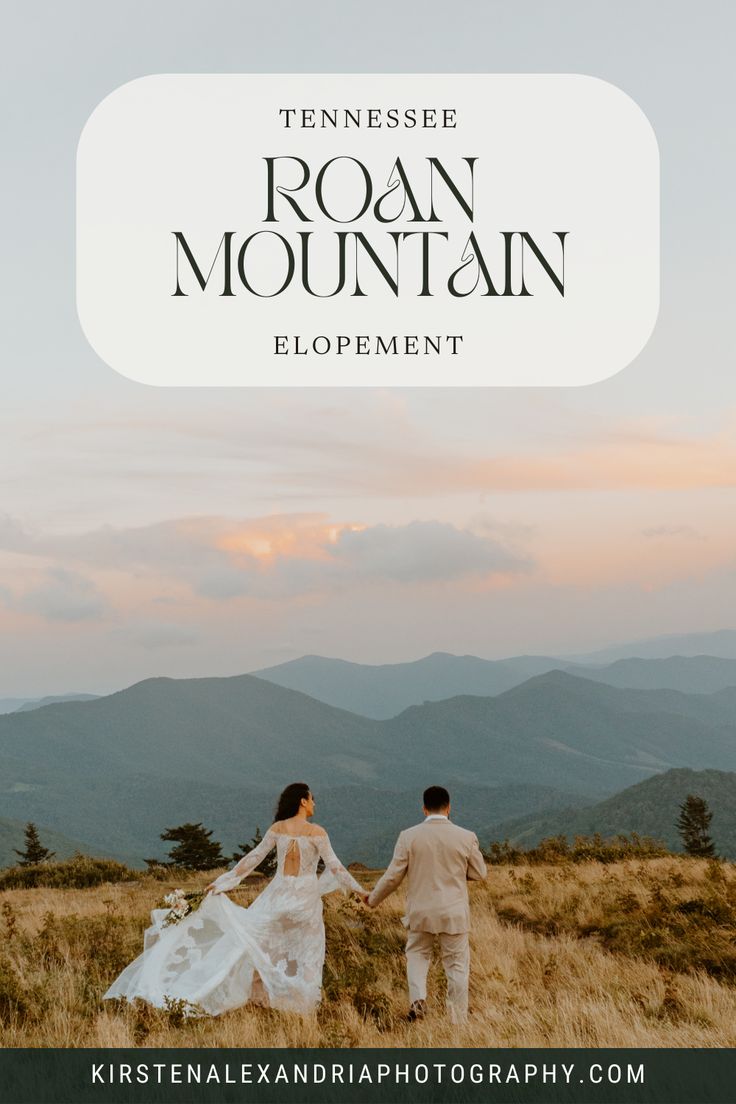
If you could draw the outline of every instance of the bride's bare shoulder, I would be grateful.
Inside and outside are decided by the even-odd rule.
[[[307,823],[303,825],[299,824],[295,826],[283,821],[278,821],[273,823],[269,829],[269,833],[277,835],[296,835],[322,837],[327,835],[326,830],[319,825]]]

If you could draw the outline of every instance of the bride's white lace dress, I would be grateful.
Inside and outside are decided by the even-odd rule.
[[[364,891],[336,857],[326,833],[314,827],[310,834],[296,835],[278,831],[278,821],[258,846],[214,882],[215,888],[195,911],[174,925],[161,926],[167,910],[153,910],[153,925],[145,932],[143,953],[123,971],[104,994],[105,998],[141,999],[162,1008],[167,1000],[182,1000],[215,1016],[263,996],[256,975],[260,978],[269,1005],[275,1009],[307,1013],[314,1009],[320,1000],[325,947],[322,895],[338,888],[359,893]],[[256,868],[275,846],[277,850],[278,870],[264,890],[248,908],[237,906],[225,894]],[[322,875],[316,875],[320,857],[326,867]]]

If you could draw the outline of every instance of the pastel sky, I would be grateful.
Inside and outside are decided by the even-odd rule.
[[[376,4],[368,26],[358,5],[323,3],[317,12],[281,2],[255,9],[231,2],[104,5],[83,1],[14,9],[15,47],[4,64],[4,173],[2,297],[3,329],[0,495],[0,696],[111,690],[147,676],[231,675],[311,652],[370,662],[392,662],[442,650],[494,657],[522,653],[572,653],[660,633],[736,628],[736,376],[733,363],[734,154],[731,133],[733,8],[728,4],[459,3],[451,27],[439,3]],[[662,157],[662,308],[655,334],[636,362],[604,384],[576,390],[154,390],[122,379],[100,362],[79,331],[74,304],[74,155],[78,135],[93,106],[112,88],[144,72],[273,70],[585,72],[611,80],[638,101],[656,129]]]

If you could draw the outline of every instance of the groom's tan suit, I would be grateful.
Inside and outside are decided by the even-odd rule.
[[[398,838],[391,863],[368,898],[368,905],[375,907],[390,894],[407,878],[407,907],[404,922],[408,928],[406,955],[410,1002],[426,1000],[426,981],[435,937],[439,938],[443,964],[448,983],[448,1010],[453,1021],[462,1022],[467,1016],[468,999],[470,918],[467,881],[486,878],[487,870],[475,834],[450,822],[446,816],[432,813],[424,822],[402,832]]]

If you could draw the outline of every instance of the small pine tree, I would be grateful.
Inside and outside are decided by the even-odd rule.
[[[239,849],[232,857],[232,862],[237,862],[245,855],[249,853],[257,847],[262,841],[261,829],[257,826],[255,834],[250,843],[240,844]],[[275,874],[277,867],[277,860],[273,849],[260,864],[255,869],[263,874],[267,877],[271,877]]]
[[[704,799],[695,795],[689,794],[681,805],[677,826],[685,852],[692,856],[710,858],[715,857],[715,848],[709,832],[710,823],[713,815]]]
[[[27,822],[24,833],[25,849],[22,851],[14,849],[19,858],[18,866],[31,866],[50,861],[57,854],[44,847],[39,837],[37,826],[32,822]]]
[[[160,836],[161,840],[173,842],[177,845],[170,850],[169,865],[195,870],[209,870],[225,864],[220,842],[210,840],[213,830],[208,830],[199,822],[197,823],[187,823],[177,827],[166,829]]]

